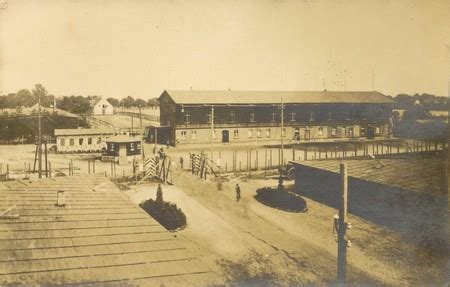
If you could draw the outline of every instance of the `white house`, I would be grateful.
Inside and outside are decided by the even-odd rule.
[[[94,101],[91,105],[92,109],[92,113],[95,115],[113,115],[114,111],[114,109],[112,105],[106,99],[102,98],[98,98],[98,99]]]

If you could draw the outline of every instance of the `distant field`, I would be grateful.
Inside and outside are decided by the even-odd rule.
[[[133,125],[134,130],[139,128],[140,121],[138,117],[133,118],[129,116],[121,115],[96,115],[90,117],[99,124],[98,122],[102,122],[106,124],[107,125],[111,125],[115,127],[116,128],[122,129],[131,128]],[[149,126],[150,125],[155,124],[155,123],[145,119],[142,119],[142,123],[143,127]]]

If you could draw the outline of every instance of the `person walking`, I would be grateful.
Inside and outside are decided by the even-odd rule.
[[[236,202],[240,202],[239,201],[241,197],[241,192],[239,184],[236,184],[236,189],[235,187],[236,195]]]
[[[183,170],[183,166],[184,160],[182,156],[180,158],[180,166],[181,170]]]

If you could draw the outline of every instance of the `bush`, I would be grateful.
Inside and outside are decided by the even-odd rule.
[[[169,202],[165,202],[161,200],[156,200],[150,199],[143,202],[139,206],[143,209],[151,216],[167,229],[170,230],[183,229],[186,225],[186,217],[180,208],[177,207],[177,205]]]
[[[257,194],[255,195],[255,199],[262,203],[271,207],[286,211],[295,212],[306,212],[308,208],[307,207],[307,202],[300,196],[291,192],[285,190],[281,190],[268,188],[262,188],[257,190]]]

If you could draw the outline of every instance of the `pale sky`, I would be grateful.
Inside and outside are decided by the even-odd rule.
[[[229,0],[90,1],[39,0],[31,1],[9,0],[7,10],[0,10],[0,93],[15,92],[22,88],[32,89],[35,83],[41,83],[54,95],[97,95],[120,98],[129,95],[146,99],[159,96],[164,89],[222,89],[245,90],[376,90],[389,95],[401,93],[430,93],[443,96],[448,96],[450,27],[450,0],[403,1],[399,0],[276,0],[257,0],[253,1]]]

